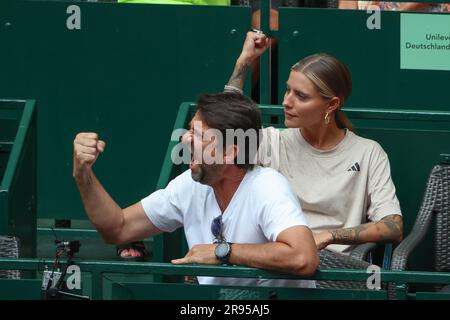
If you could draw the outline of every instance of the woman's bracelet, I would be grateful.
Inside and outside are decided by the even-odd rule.
[[[224,87],[224,91],[227,92],[236,92],[242,94],[243,94],[243,90],[231,85],[225,85]]]

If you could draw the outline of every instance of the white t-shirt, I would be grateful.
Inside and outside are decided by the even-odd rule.
[[[226,241],[233,243],[254,244],[276,241],[279,234],[286,229],[297,225],[308,226],[297,198],[286,179],[278,172],[270,168],[263,168],[258,166],[247,172],[222,216],[223,232]],[[211,230],[211,224],[214,218],[221,214],[213,189],[209,186],[194,181],[191,177],[191,171],[187,170],[169,183],[167,187],[151,194],[141,201],[144,210],[150,220],[156,227],[165,232],[172,232],[183,225],[189,249],[198,244],[211,244],[215,240]],[[297,280],[242,278],[230,278],[198,277],[201,284],[235,285],[255,285],[278,286],[313,287],[314,281]]]
[[[313,232],[329,229],[351,228],[370,221],[378,221],[387,216],[395,214],[402,215],[399,203],[391,177],[388,156],[377,142],[363,138],[348,130],[343,140],[331,150],[323,151],[313,148],[302,136],[298,128],[292,128],[281,130],[270,127],[263,130],[263,137],[259,151],[259,162],[275,169],[282,173],[289,181],[298,196],[309,225]],[[344,245],[329,245],[327,249],[345,253],[351,250],[352,246]]]

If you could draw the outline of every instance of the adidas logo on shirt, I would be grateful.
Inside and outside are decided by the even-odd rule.
[[[358,162],[354,162],[356,163],[352,165],[347,171],[358,171],[358,172],[360,171],[360,167]]]

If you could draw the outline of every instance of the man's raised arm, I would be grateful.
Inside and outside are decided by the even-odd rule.
[[[155,227],[147,217],[140,203],[139,202],[123,210],[118,205],[105,190],[93,172],[92,167],[100,153],[104,151],[105,147],[105,142],[100,140],[97,133],[79,133],[74,140],[73,167],[73,175],[81,196],[85,209],[90,220],[102,236],[105,242],[114,244],[125,243],[135,240],[139,240],[162,232]]]

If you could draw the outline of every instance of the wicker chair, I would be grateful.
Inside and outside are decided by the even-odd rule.
[[[319,254],[320,260],[319,269],[362,269],[366,270],[370,265],[370,263],[362,259],[367,256],[368,249],[374,248],[375,244],[369,244],[361,245],[361,248],[355,252],[354,256],[337,253],[325,249],[320,251]],[[317,288],[351,289],[367,289],[366,282],[356,281],[317,281],[316,284]]]
[[[391,270],[406,270],[409,256],[426,235],[434,214],[436,218],[435,249],[435,271],[450,271],[450,164],[444,165],[436,165],[433,169],[429,177],[421,207],[412,230],[408,236],[404,239],[394,251],[391,266]],[[389,299],[395,299],[395,283],[389,284]]]
[[[19,258],[19,242],[18,238],[9,236],[0,236],[0,258]],[[0,278],[16,279],[20,279],[20,271],[16,270],[0,270]]]

